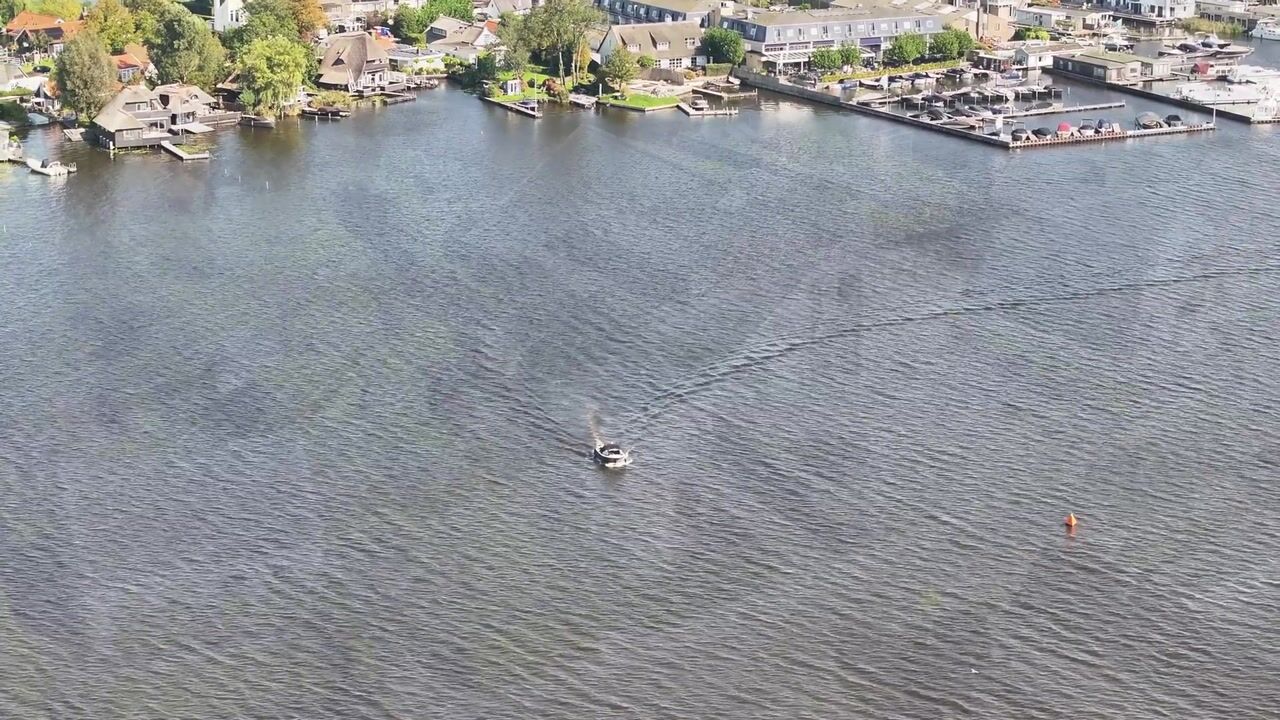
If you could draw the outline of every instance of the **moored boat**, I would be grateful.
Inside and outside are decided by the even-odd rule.
[[[1165,123],[1157,114],[1150,112],[1144,112],[1137,117],[1135,122],[1138,127],[1142,129],[1156,129],[1165,127]]]
[[[48,159],[40,160],[32,158],[26,161],[27,166],[34,172],[44,175],[53,177],[64,176],[76,172],[77,168],[74,163],[68,164],[64,164],[58,161],[53,161]]]

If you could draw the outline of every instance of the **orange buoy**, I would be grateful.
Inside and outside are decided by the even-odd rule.
[[[1072,513],[1069,513],[1065,520],[1065,526],[1070,529],[1074,529],[1078,523],[1076,516]]]

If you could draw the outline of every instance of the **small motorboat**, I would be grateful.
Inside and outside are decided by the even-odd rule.
[[[1146,112],[1139,115],[1136,119],[1137,126],[1142,129],[1156,129],[1165,127],[1165,123],[1157,114],[1150,112]]]
[[[690,100],[689,104],[692,109],[698,111],[706,111],[709,107],[709,103],[704,97],[696,96]]]
[[[1097,133],[1097,128],[1090,120],[1084,120],[1077,129],[1078,134],[1081,136],[1091,136]]]
[[[1031,133],[1028,131],[1022,128],[1014,130],[1011,134],[1011,139],[1015,142],[1023,142],[1031,139]]]
[[[1178,114],[1169,114],[1164,119],[1165,124],[1169,127],[1180,127],[1184,125],[1183,119]]]
[[[625,467],[633,463],[629,451],[614,443],[607,443],[597,440],[593,453],[593,460],[603,467],[612,469]]]
[[[1098,119],[1095,124],[1098,133],[1102,134],[1106,134],[1118,132],[1121,130],[1119,126],[1107,119]]]
[[[239,124],[242,126],[257,128],[272,128],[276,127],[276,119],[273,117],[248,114],[244,114],[240,117]]]
[[[421,82],[420,87],[427,89],[435,89],[439,87],[440,83],[439,79],[433,78],[428,78]]]
[[[27,160],[26,163],[30,170],[40,174],[53,177],[64,176],[76,172],[77,168],[74,163],[68,164],[64,164],[58,161],[53,161],[48,159],[38,160],[33,158]]]
[[[1074,129],[1069,122],[1062,121],[1057,125],[1057,133],[1058,137],[1063,138],[1069,137],[1074,133]]]
[[[1046,139],[1051,137],[1055,134],[1052,129],[1045,127],[1041,127],[1033,130],[1032,133],[1037,139]]]
[[[525,99],[516,102],[515,105],[526,110],[537,112],[538,108],[538,104],[536,100],[529,99]]]

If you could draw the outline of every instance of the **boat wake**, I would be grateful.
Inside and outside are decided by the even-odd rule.
[[[1280,263],[1248,267],[1213,269],[1194,274],[1110,284],[1076,291],[974,303],[923,310],[919,312],[834,327],[813,326],[795,334],[776,337],[738,351],[727,357],[699,368],[687,378],[663,390],[640,408],[631,424],[638,440],[648,427],[669,410],[689,399],[742,374],[756,370],[775,360],[811,347],[838,341],[864,333],[912,324],[970,315],[1018,310],[1024,308],[1083,301],[1107,296],[1194,283],[1229,277],[1270,275],[1280,271]]]

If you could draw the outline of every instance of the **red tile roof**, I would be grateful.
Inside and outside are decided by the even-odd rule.
[[[52,29],[62,26],[65,33],[67,25],[79,26],[79,22],[74,20],[69,22],[54,16],[36,14],[27,10],[22,10],[5,27],[6,33],[15,34],[24,30],[30,30],[35,31]]]
[[[490,19],[485,22],[484,25],[487,30],[492,33],[496,33],[498,28],[499,22],[496,20]]]

